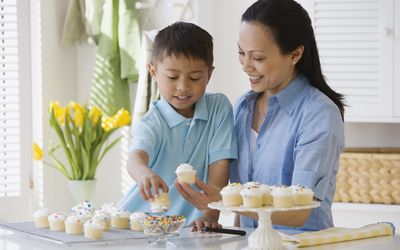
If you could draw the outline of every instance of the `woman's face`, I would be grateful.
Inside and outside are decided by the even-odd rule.
[[[281,53],[279,48],[276,43],[271,30],[266,26],[258,22],[242,22],[239,35],[238,47],[239,51],[239,60],[242,66],[243,71],[248,74],[252,91],[259,93],[266,92],[270,95],[274,95],[279,91],[286,87],[295,76],[295,68],[293,63],[294,61],[291,54],[285,55]]]

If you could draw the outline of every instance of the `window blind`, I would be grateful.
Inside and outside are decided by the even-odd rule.
[[[383,77],[389,77],[391,73],[386,65],[385,57],[389,59],[392,47],[390,37],[384,34],[384,20],[389,19],[392,14],[386,11],[392,3],[391,1],[369,0],[315,0],[314,11],[314,28],[321,59],[322,69],[330,85],[339,92],[345,94],[347,102],[353,104],[347,109],[350,113],[370,115],[381,115],[389,111],[384,105],[390,95],[386,96],[383,85],[390,80]]]
[[[21,141],[20,131],[21,127],[20,120],[20,102],[19,79],[18,37],[17,26],[18,17],[17,14],[17,0],[0,0],[0,138],[0,196],[19,196],[21,193],[21,171],[20,167],[21,155],[20,145]]]

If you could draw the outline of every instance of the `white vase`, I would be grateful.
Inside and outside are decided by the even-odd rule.
[[[82,201],[91,201],[96,187],[97,180],[69,180],[68,182],[68,186],[76,205]]]

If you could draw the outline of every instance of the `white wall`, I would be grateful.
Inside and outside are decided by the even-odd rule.
[[[50,100],[58,100],[63,103],[73,99],[84,103],[88,101],[93,67],[96,50],[93,46],[85,45],[74,47],[64,47],[59,44],[68,0],[42,0],[42,19],[43,70],[42,74],[43,80],[43,107],[45,107],[43,124],[45,125],[43,133],[43,139],[46,143],[50,138],[54,138],[54,132],[48,127],[47,107]],[[202,0],[197,2],[199,10],[198,17],[198,24],[207,30],[214,36],[215,70],[207,91],[225,93],[233,103],[240,94],[249,89],[247,76],[242,72],[238,59],[237,40],[241,14],[254,0]],[[367,124],[354,123],[345,125],[346,145],[350,147],[400,147],[400,124]],[[94,200],[98,204],[119,200],[121,196],[121,169],[116,166],[121,166],[118,147],[107,156],[99,167],[98,176],[99,184]],[[72,199],[67,188],[66,179],[57,171],[45,167],[44,175],[45,187],[45,205],[52,209],[68,209],[72,203]]]
[[[249,84],[247,76],[242,71],[238,59],[237,40],[241,15],[255,0],[220,0],[216,1],[210,0],[204,0],[199,3],[199,25],[205,28],[213,35],[214,39],[215,47],[214,51],[215,55],[215,70],[208,87],[208,91],[225,93],[233,104],[239,95],[249,89]],[[345,123],[345,129],[346,147],[400,147],[400,124],[392,123],[393,124],[377,123]],[[309,4],[311,1],[298,1],[303,4]]]
[[[82,103],[88,103],[89,98],[89,94],[96,49],[94,46],[87,45],[71,46],[62,46],[60,43],[63,27],[64,19],[69,0],[41,0],[42,26],[41,32],[42,54],[42,81],[43,85],[42,94],[43,118],[35,117],[35,119],[42,119],[43,129],[43,150],[49,149],[49,141],[53,140],[53,145],[58,141],[53,130],[49,127],[48,116],[47,112],[50,101],[57,100],[63,105],[67,104],[70,101],[78,101]],[[120,148],[117,146],[106,155],[98,169],[96,177],[98,181],[97,188],[93,200],[96,204],[100,205],[107,202],[117,202],[121,197],[121,159]],[[74,203],[71,195],[67,187],[67,179],[58,171],[45,165],[43,168],[43,191],[39,187],[40,179],[35,179],[37,183],[35,192],[43,192],[43,194],[36,194],[36,198],[43,199],[43,205],[54,211],[58,210],[67,212]],[[38,207],[38,202],[35,202],[34,209]],[[114,137],[119,136],[118,131]],[[36,177],[40,178],[40,174]]]

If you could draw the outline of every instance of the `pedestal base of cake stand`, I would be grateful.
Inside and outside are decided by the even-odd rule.
[[[309,205],[301,206],[296,206],[289,208],[276,208],[271,206],[259,208],[246,208],[242,206],[232,207],[225,207],[220,200],[219,202],[213,202],[208,205],[210,208],[215,209],[236,212],[257,212],[259,218],[258,225],[257,229],[249,235],[248,240],[248,246],[242,250],[279,250],[284,249],[281,236],[272,228],[272,224],[271,217],[272,213],[276,211],[286,211],[301,210],[313,208],[320,206],[320,202],[314,201]]]

